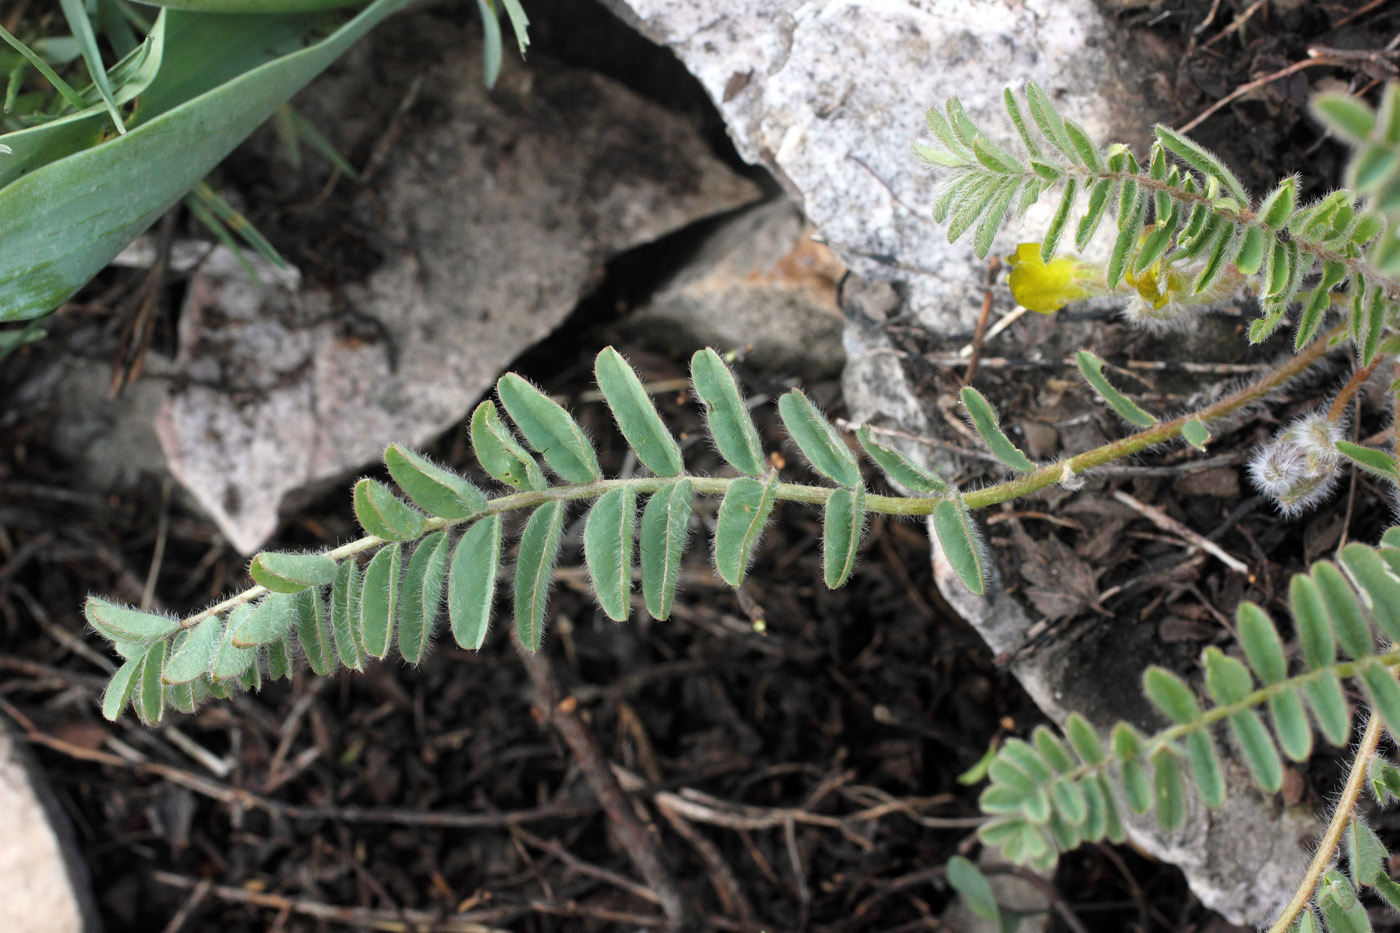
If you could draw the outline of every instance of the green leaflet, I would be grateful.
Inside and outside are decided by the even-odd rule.
[[[557,560],[564,517],[564,502],[555,500],[544,504],[537,508],[528,521],[522,534],[515,575],[514,592],[514,613],[517,633],[523,647],[530,651],[537,651],[542,641],[548,595],[553,569]]]
[[[633,547],[633,531],[636,520],[636,492],[631,485],[610,490],[596,500],[587,517],[584,535],[585,562],[599,603],[605,614],[615,621],[626,621],[630,613],[631,579]]]
[[[1153,797],[1158,825],[1165,831],[1174,831],[1184,826],[1186,818],[1185,788],[1179,762],[1175,754],[1169,749],[1164,748],[1153,755],[1151,762],[1153,769]]]
[[[1242,602],[1237,609],[1236,620],[1238,637],[1250,666],[1263,684],[1270,685],[1281,681],[1287,677],[1287,666],[1282,643],[1277,630],[1265,611],[1254,602]]]
[[[257,647],[278,641],[295,623],[296,612],[293,594],[271,593],[259,602],[251,613],[235,628],[231,624],[233,644],[239,647]]]
[[[137,680],[137,676],[144,664],[144,656],[128,659],[119,667],[105,689],[102,700],[102,715],[109,721],[116,721],[129,702]]]
[[[1083,377],[1120,417],[1141,428],[1151,427],[1157,420],[1115,389],[1103,374],[1104,361],[1089,351],[1081,350],[1076,353],[1076,362]]]
[[[1354,816],[1348,823],[1343,836],[1343,847],[1353,882],[1357,886],[1372,885],[1377,877],[1382,876],[1388,877],[1384,862],[1389,853],[1371,828]]]
[[[931,518],[936,537],[947,561],[962,583],[973,593],[980,596],[985,592],[984,573],[980,545],[970,515],[958,496],[954,493],[952,497],[941,500],[935,505]]]
[[[163,676],[167,684],[181,684],[193,681],[209,671],[214,659],[214,655],[223,635],[223,626],[218,616],[209,616],[189,631],[189,635],[177,649],[172,652],[163,669]]]
[[[1257,213],[1259,223],[1272,230],[1278,230],[1284,228],[1294,212],[1296,193],[1296,177],[1290,176],[1282,181],[1262,202]]]
[[[920,466],[901,452],[876,442],[873,438],[870,427],[863,424],[857,431],[857,439],[871,460],[885,472],[892,481],[918,494],[933,492],[949,492],[951,487],[938,476]]]
[[[1359,590],[1366,594],[1369,611],[1379,628],[1391,641],[1400,643],[1400,579],[1393,573],[1382,556],[1373,548],[1353,543],[1345,546],[1339,554],[1342,565]]]
[[[497,391],[500,401],[530,446],[542,455],[549,466],[561,477],[570,483],[588,483],[602,478],[593,447],[581,428],[563,407],[549,398],[524,379],[513,373],[507,373],[497,382]]]
[[[600,353],[595,362],[595,377],[600,390],[613,414],[619,429],[638,458],[656,476],[676,476],[683,472],[684,466],[679,446],[666,427],[636,373],[613,347],[609,346]]]
[[[1158,139],[1164,147],[1190,166],[1208,178],[1215,178],[1240,205],[1247,205],[1250,201],[1242,184],[1232,171],[1216,157],[1190,139],[1163,125],[1158,125],[1154,129]]]
[[[314,590],[304,590],[295,595],[296,619],[295,625],[298,641],[310,667],[318,676],[327,676],[334,671],[337,658],[334,646],[326,630],[323,602],[320,593]]]
[[[775,470],[763,482],[745,476],[733,480],[721,503],[716,522],[715,537],[715,565],[721,577],[732,586],[740,586],[763,530],[775,504],[777,477]]]
[[[1365,906],[1358,898],[1348,879],[1338,869],[1329,869],[1324,875],[1316,896],[1316,902],[1321,912],[1329,933],[1371,933],[1372,929]]]
[[[961,389],[961,399],[968,412],[972,424],[997,459],[1014,470],[1025,472],[1033,469],[1033,464],[1006,436],[1000,428],[998,416],[990,404],[976,389],[968,386]]]
[[[1144,690],[1149,699],[1174,722],[1181,724],[1195,723],[1201,719],[1201,711],[1194,694],[1180,678],[1161,667],[1153,666],[1146,671],[1143,678]]]
[[[387,541],[397,541],[415,539],[424,533],[425,517],[392,493],[387,486],[376,480],[365,478],[356,483],[353,494],[354,509],[357,519],[368,534]]]
[[[805,457],[817,472],[841,486],[851,488],[861,485],[861,475],[856,459],[841,437],[805,394],[795,389],[784,394],[779,400],[779,412],[786,429]]]
[[[1400,734],[1400,685],[1387,667],[1381,661],[1370,659],[1361,664],[1360,679],[1373,709],[1381,716],[1392,736]]]
[[[1084,717],[1077,713],[1071,713],[1066,722],[1066,733],[1076,753],[1086,765],[1096,765],[1103,761],[1105,752],[1097,732]]]
[[[648,612],[657,620],[669,619],[678,585],[681,561],[689,531],[689,526],[693,505],[693,485],[688,478],[652,493],[643,512],[639,546],[643,594]]]
[[[250,565],[249,572],[254,581],[274,593],[294,593],[303,589],[328,585],[334,580],[337,566],[335,561],[322,555],[273,552],[262,552],[255,556]]]
[[[1061,198],[1046,234],[1041,243],[1040,253],[1042,262],[1049,263],[1054,256],[1071,212],[1079,194],[1079,186],[1078,179],[1071,177],[1065,183]]]
[[[484,642],[489,628],[502,543],[503,523],[502,517],[498,514],[486,517],[471,525],[463,534],[454,552],[448,580],[448,612],[454,638],[458,645],[468,650],[478,650]]]
[[[1201,799],[1210,808],[1216,808],[1222,805],[1226,799],[1227,789],[1218,753],[1210,734],[1205,730],[1198,730],[1186,736],[1187,762]]]
[[[273,680],[292,679],[293,673],[293,663],[289,632],[284,632],[281,638],[265,647],[268,663],[269,678]]]
[[[330,617],[332,636],[337,654],[342,665],[357,671],[363,671],[364,657],[358,626],[360,613],[361,581],[358,565],[352,560],[342,561],[333,585],[330,600]]]
[[[1340,440],[1335,443],[1336,450],[1347,459],[1369,472],[1394,482],[1400,483],[1400,469],[1397,465],[1395,457],[1388,452],[1355,444],[1348,441]]]
[[[1211,435],[1205,424],[1198,419],[1189,419],[1182,428],[1182,437],[1189,444],[1199,450],[1205,450]]]
[[[722,457],[739,472],[755,477],[763,475],[765,466],[757,431],[740,395],[733,374],[714,350],[708,348],[694,353],[691,363],[691,372],[695,394],[704,404],[709,431]]]
[[[990,885],[980,870],[963,856],[956,855],[949,859],[946,868],[946,878],[949,885],[962,896],[969,910],[978,918],[1001,928],[1002,920],[1001,914]]]
[[[233,635],[253,613],[256,607],[249,603],[243,603],[236,607],[230,615],[221,640],[216,649],[210,669],[210,675],[215,678],[224,679],[236,678],[245,672],[256,660],[257,652],[255,648],[247,648],[234,645]]]
[[[92,627],[111,641],[145,644],[164,638],[180,629],[180,621],[170,617],[119,606],[97,597],[89,597],[85,605],[85,616]]]
[[[854,490],[843,488],[834,489],[825,506],[823,528],[823,561],[825,582],[829,589],[839,588],[847,581],[853,569],[865,522],[865,489],[858,486]]]
[[[362,582],[358,624],[363,649],[368,656],[383,659],[389,652],[399,605],[399,589],[402,560],[402,545],[396,542],[380,549],[366,567]]]
[[[162,669],[165,662],[168,645],[166,641],[158,641],[149,648],[145,657],[136,686],[133,703],[141,721],[148,726],[157,724],[161,721],[165,707],[165,685],[162,679]]]
[[[482,467],[497,480],[516,489],[545,490],[548,485],[536,461],[524,449],[505,425],[501,423],[493,402],[485,399],[474,411],[470,426],[470,434],[475,454]]]
[[[1350,586],[1339,568],[1329,561],[1319,561],[1312,566],[1311,576],[1321,596],[1328,617],[1344,652],[1354,659],[1363,659],[1372,653],[1374,644],[1369,626]]]
[[[384,461],[390,474],[409,499],[429,514],[450,520],[463,519],[484,510],[488,504],[484,494],[468,481],[455,473],[433,463],[421,454],[392,443],[384,452]]]
[[[448,563],[447,532],[439,531],[425,537],[415,550],[403,575],[399,609],[398,645],[400,653],[410,664],[419,664],[430,645],[438,611],[441,604]]]

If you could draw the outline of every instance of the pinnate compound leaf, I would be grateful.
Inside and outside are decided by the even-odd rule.
[[[691,363],[691,373],[695,394],[704,404],[709,431],[722,457],[739,472],[756,477],[764,475],[765,465],[757,431],[741,397],[733,374],[714,350],[708,348],[694,353]]]
[[[459,520],[480,512],[488,506],[486,496],[470,482],[455,473],[436,464],[421,454],[397,444],[391,444],[384,452],[384,462],[391,476],[410,500],[429,514],[449,520]]]
[[[362,583],[358,622],[362,646],[367,656],[382,659],[388,655],[399,608],[399,590],[402,560],[402,544],[395,542],[380,549],[366,567]]]
[[[1002,921],[1001,913],[989,883],[981,871],[971,862],[963,856],[955,855],[947,862],[946,875],[948,883],[964,900],[969,910],[978,918],[999,927]]]
[[[824,510],[823,549],[824,579],[829,589],[836,589],[843,585],[849,577],[853,569],[865,523],[865,489],[859,486],[854,489],[839,488],[832,491]]]
[[[294,593],[304,589],[329,585],[334,579],[337,567],[336,561],[322,555],[273,552],[261,552],[252,559],[249,572],[254,581],[274,593]]]
[[[102,700],[102,715],[109,721],[116,721],[129,702],[137,682],[137,676],[144,663],[144,656],[138,656],[126,660],[113,675],[104,692]]]
[[[161,721],[166,704],[165,693],[166,687],[162,678],[162,672],[169,644],[164,641],[157,641],[148,649],[141,668],[140,676],[133,699],[133,705],[141,721],[148,726],[157,724]]]
[[[970,515],[960,498],[955,494],[936,503],[932,515],[932,522],[936,536],[945,558],[959,579],[968,590],[979,596],[985,592],[985,582],[980,544]]]
[[[598,602],[606,615],[614,621],[626,621],[630,613],[631,582],[633,558],[633,534],[636,521],[636,493],[634,487],[627,485],[610,490],[598,498],[588,513],[584,534],[585,561]]]
[[[85,605],[85,614],[88,621],[98,632],[114,642],[125,642],[145,645],[168,636],[180,628],[180,621],[171,617],[120,606],[97,597],[89,597]]]
[[[1023,472],[1033,470],[1033,464],[1010,440],[1001,429],[998,415],[988,401],[974,388],[968,386],[961,389],[961,399],[968,412],[972,424],[996,458],[1012,469]]]
[[[643,465],[658,476],[675,476],[683,473],[684,465],[679,445],[666,427],[638,376],[617,350],[610,346],[603,349],[595,361],[595,375],[598,386],[611,411],[621,432]]]
[[[773,471],[763,481],[743,476],[732,481],[721,503],[716,522],[714,555],[716,567],[722,579],[733,587],[741,584],[776,501],[777,473]]]
[[[447,532],[440,531],[425,537],[415,550],[403,575],[399,608],[398,647],[401,655],[411,664],[419,664],[431,645],[432,637],[446,579],[448,559]]]
[[[364,670],[364,657],[358,625],[360,616],[361,580],[359,569],[353,560],[342,561],[332,588],[329,613],[334,644],[341,663],[352,670],[360,671]]]
[[[488,399],[481,402],[473,412],[470,427],[470,432],[473,448],[479,463],[495,479],[514,488],[524,490],[545,490],[548,485],[535,459],[523,448],[510,430],[500,420],[494,403]]]
[[[304,590],[296,595],[296,629],[298,641],[311,669],[319,676],[327,676],[334,671],[337,659],[333,642],[327,632],[323,602],[320,594],[314,590]]]
[[[232,633],[232,642],[235,646],[247,648],[263,646],[279,640],[294,626],[296,616],[294,594],[273,592],[259,602],[253,610]]]
[[[538,650],[542,642],[552,572],[558,557],[564,517],[564,502],[555,500],[539,506],[527,522],[521,537],[514,582],[514,615],[517,633],[523,647],[532,652]]]
[[[384,484],[376,480],[365,478],[356,483],[353,493],[353,504],[357,519],[368,534],[387,541],[411,540],[424,534],[425,516],[401,500]]]
[[[448,583],[448,612],[454,638],[458,645],[468,650],[478,650],[484,642],[491,618],[503,533],[503,520],[498,514],[486,517],[472,524],[463,534],[456,547],[451,564]]]
[[[902,452],[879,443],[873,439],[870,427],[863,424],[857,431],[857,438],[865,452],[875,464],[881,468],[892,481],[918,494],[934,492],[949,492],[952,488],[937,475],[923,468]]]
[[[804,393],[795,389],[784,394],[779,400],[779,411],[785,427],[808,461],[816,471],[841,486],[852,488],[861,485],[860,470],[855,457],[845,443],[841,436]]]
[[[1115,389],[1103,374],[1104,361],[1096,355],[1086,350],[1081,350],[1076,353],[1076,362],[1083,377],[1094,389],[1114,410],[1118,414],[1130,423],[1143,428],[1151,427],[1157,420]]]
[[[204,619],[189,631],[188,637],[170,655],[163,670],[163,676],[167,684],[185,684],[200,678],[210,670],[214,656],[223,634],[222,624],[218,617],[211,616]]]
[[[649,498],[643,513],[639,546],[643,594],[648,612],[657,620],[669,619],[678,585],[680,566],[688,534],[693,504],[693,485],[688,478],[656,491]]]
[[[581,427],[565,409],[523,378],[513,373],[507,373],[498,381],[497,392],[502,404],[530,446],[540,453],[554,472],[570,483],[588,483],[601,479],[601,473],[593,447]]]

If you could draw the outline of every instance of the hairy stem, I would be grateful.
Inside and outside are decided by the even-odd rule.
[[[1336,425],[1345,415],[1348,404],[1370,376],[1383,358],[1379,356],[1364,368],[1355,370],[1350,378],[1340,391],[1332,403],[1327,414],[1327,421]]]
[[[1377,749],[1383,730],[1382,720],[1373,714],[1363,735],[1346,784],[1338,801],[1332,818],[1305,875],[1289,903],[1270,928],[1268,933],[1285,933],[1310,901],[1323,874],[1330,866],[1348,823],[1352,817],[1364,786],[1369,764]]]

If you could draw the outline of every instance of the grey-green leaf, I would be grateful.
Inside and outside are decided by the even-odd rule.
[[[963,856],[956,855],[949,859],[946,868],[946,877],[949,885],[962,896],[969,910],[978,918],[994,925],[999,929],[1002,921],[1000,910],[988,881],[979,869]]]
[[[261,552],[252,559],[249,572],[254,581],[274,593],[294,593],[304,589],[329,585],[334,579],[337,567],[335,561],[322,555],[273,552]]]
[[[399,601],[399,589],[402,559],[402,544],[395,542],[380,549],[370,561],[364,572],[359,610],[359,626],[362,646],[367,656],[382,659],[389,653]]]
[[[1201,711],[1195,696],[1187,685],[1176,675],[1159,666],[1153,666],[1146,671],[1143,678],[1144,690],[1150,700],[1175,723],[1186,724],[1198,721],[1201,717]]]
[[[669,619],[679,581],[680,565],[686,542],[693,505],[693,485],[688,478],[654,492],[649,498],[643,513],[639,546],[643,594],[648,612],[657,620]]]
[[[464,532],[453,555],[448,582],[448,612],[454,638],[459,645],[468,650],[478,650],[485,641],[491,617],[502,542],[503,520],[498,514],[488,516],[473,524]]]
[[[404,573],[400,595],[398,637],[398,649],[405,660],[412,664],[419,664],[430,645],[437,615],[442,599],[448,564],[447,533],[441,530],[424,538],[415,550]]]
[[[542,455],[549,466],[561,477],[571,483],[589,483],[602,477],[593,447],[581,427],[564,408],[521,377],[513,373],[507,373],[498,381],[497,392],[502,404],[530,446]]]
[[[1183,425],[1182,436],[1190,445],[1200,450],[1205,450],[1207,444],[1210,439],[1210,431],[1203,422],[1198,419],[1190,419]]]
[[[974,388],[968,386],[961,389],[961,399],[968,412],[972,424],[997,459],[1014,470],[1025,472],[1033,469],[1033,464],[1010,440],[1001,429],[998,415],[988,401]]]
[[[422,455],[398,444],[391,444],[384,452],[384,461],[390,474],[409,499],[429,514],[449,520],[464,519],[487,508],[487,499],[483,493],[467,480],[453,472],[438,465]]]
[[[189,635],[169,657],[163,671],[163,676],[167,684],[181,684],[191,682],[202,676],[210,670],[216,649],[222,639],[223,629],[220,619],[216,616],[209,616],[189,631]]]
[[[985,592],[984,572],[980,547],[970,515],[959,497],[955,495],[937,502],[932,513],[932,522],[936,536],[945,558],[960,580],[973,593],[980,596]]]
[[[1096,355],[1086,350],[1081,350],[1076,353],[1076,362],[1083,377],[1120,417],[1141,428],[1151,427],[1157,420],[1134,403],[1111,385],[1103,374],[1104,361]]]
[[[154,725],[160,723],[165,707],[165,685],[162,678],[162,671],[166,658],[168,643],[164,641],[156,641],[148,650],[143,663],[134,698],[134,706],[142,722],[147,725]]]
[[[85,615],[92,626],[110,640],[146,644],[166,637],[180,628],[180,620],[171,617],[120,606],[97,597],[89,597],[85,605]]]
[[[512,433],[500,420],[494,403],[488,399],[481,402],[473,412],[470,427],[470,433],[474,451],[483,469],[497,480],[516,489],[543,490],[548,485],[535,459],[521,446]]]
[[[1152,757],[1153,773],[1154,801],[1158,825],[1164,830],[1171,831],[1179,829],[1185,824],[1186,814],[1185,788],[1178,759],[1169,749],[1163,748]]]
[[[840,435],[804,393],[795,389],[783,394],[778,403],[780,415],[787,430],[813,468],[819,473],[844,487],[852,488],[861,485],[860,470],[855,457]]]
[[[599,603],[605,614],[615,621],[626,621],[630,613],[631,577],[633,558],[633,533],[636,520],[636,493],[633,486],[625,485],[608,491],[598,498],[588,513],[584,534],[585,561]]]
[[[733,480],[722,501],[716,522],[715,539],[715,565],[721,577],[732,586],[740,585],[774,505],[776,498],[777,475],[774,470],[764,482],[744,476]]]
[[[603,349],[595,361],[595,375],[598,386],[626,440],[641,462],[653,473],[659,476],[676,476],[683,472],[684,466],[680,449],[675,439],[667,429],[637,374],[614,348],[610,346]]]
[[[851,575],[864,528],[865,518],[865,489],[858,485],[854,490],[843,488],[833,490],[824,510],[823,549],[824,579],[829,589],[836,589],[843,585]]]
[[[294,594],[274,592],[263,598],[232,633],[232,643],[239,647],[257,647],[279,641],[295,624],[296,616]]]
[[[367,533],[387,541],[411,540],[423,534],[425,516],[401,500],[384,484],[376,480],[366,478],[361,480],[354,486],[353,503],[356,517]]]
[[[220,679],[236,678],[245,672],[255,661],[257,652],[255,648],[246,648],[235,645],[232,638],[233,634],[242,626],[255,610],[255,606],[249,603],[243,603],[236,607],[230,614],[220,642],[216,649],[210,672],[211,676]]]
[[[102,715],[109,721],[115,721],[127,705],[137,682],[137,675],[144,662],[144,656],[138,656],[126,660],[116,671],[105,690],[102,699]]]
[[[323,600],[316,590],[304,590],[296,595],[296,630],[299,643],[311,669],[319,676],[327,676],[334,671],[337,658],[333,644],[326,630]]]
[[[523,647],[530,651],[538,651],[542,641],[549,590],[554,566],[557,560],[564,517],[564,502],[556,500],[543,504],[531,515],[522,534],[514,581],[514,615],[517,633]]]
[[[862,425],[856,432],[857,438],[866,453],[893,481],[917,494],[933,492],[950,492],[950,486],[938,476],[922,467],[900,451],[876,442],[868,425]]]
[[[762,476],[765,470],[763,454],[756,429],[740,395],[733,374],[714,350],[706,348],[694,354],[691,361],[691,372],[695,394],[704,404],[709,431],[722,457],[740,472],[752,476]]]
[[[330,603],[330,617],[333,641],[342,665],[357,671],[364,670],[364,657],[358,628],[361,596],[361,580],[358,567],[353,560],[342,561],[332,588]]]

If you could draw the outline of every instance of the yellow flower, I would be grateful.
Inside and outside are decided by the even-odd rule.
[[[1023,243],[1018,246],[1014,255],[1006,258],[1012,269],[1007,279],[1013,296],[1020,305],[1031,311],[1046,314],[1052,313],[1071,303],[1103,292],[1102,286],[1096,289],[1092,286],[1103,279],[1101,271],[1079,259],[1067,256],[1059,256],[1046,263],[1040,257],[1040,243]]]

